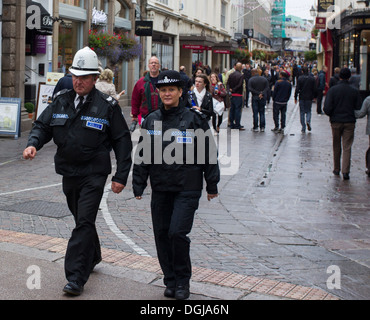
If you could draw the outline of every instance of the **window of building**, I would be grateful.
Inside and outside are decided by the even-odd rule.
[[[157,1],[166,5],[168,5],[168,0],[157,0]]]
[[[221,26],[222,28],[226,28],[226,4],[223,2],[221,2]]]
[[[82,1],[83,3],[83,0],[59,0],[60,3],[68,4],[69,5],[81,7],[83,5]]]
[[[115,16],[118,17],[122,18],[129,19],[129,8],[124,4],[117,0],[115,2]]]
[[[152,55],[153,55],[157,56],[159,60],[161,65],[161,69],[173,69],[174,67],[173,63],[174,57],[174,53],[173,38],[168,36],[164,35],[153,34],[152,47]]]
[[[65,73],[69,68],[72,64],[74,55],[80,49],[82,45],[82,23],[75,21],[64,20],[64,23],[60,23],[59,28],[58,54],[58,72]]]
[[[360,39],[360,57],[359,61],[360,65],[360,71],[361,77],[360,90],[370,90],[370,30],[364,30],[361,32]]]

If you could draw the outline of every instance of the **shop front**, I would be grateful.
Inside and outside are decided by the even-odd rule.
[[[348,10],[342,13],[341,20],[341,29],[335,29],[332,36],[334,49],[333,62],[333,68],[338,66],[341,67],[355,68],[361,76],[360,90],[363,97],[370,95],[370,10],[360,9],[362,10]]]

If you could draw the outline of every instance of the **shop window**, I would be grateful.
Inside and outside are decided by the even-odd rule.
[[[60,24],[59,28],[58,51],[58,72],[65,73],[69,68],[72,64],[74,55],[81,47],[81,34],[82,26],[80,22],[64,20],[64,22]]]
[[[361,77],[360,90],[370,90],[370,36],[370,30],[364,30],[361,32],[360,39],[360,71]]]
[[[118,17],[128,19],[129,17],[129,9],[126,5],[121,2],[117,0],[115,2],[115,16]]]
[[[81,7],[82,3],[82,1],[80,0],[59,0],[60,3],[62,3],[74,6]]]

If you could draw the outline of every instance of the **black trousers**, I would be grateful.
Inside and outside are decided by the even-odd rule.
[[[155,241],[159,262],[164,275],[164,284],[168,287],[174,287],[178,285],[188,285],[191,277],[190,242],[188,235],[192,228],[195,212],[198,208],[201,191],[163,192],[158,192],[153,190],[151,204],[152,218]]]
[[[63,177],[63,191],[67,199],[68,206],[74,217],[76,225],[69,240],[65,257],[65,274],[68,281],[77,281],[80,285],[84,285],[87,281],[91,272],[93,266],[93,262],[101,259],[101,253],[100,244],[95,224],[97,214],[104,190],[107,176],[97,175],[93,175],[85,177]]]
[[[323,113],[322,110],[322,104],[324,96],[323,91],[324,90],[318,90],[317,97],[317,114],[321,114]]]

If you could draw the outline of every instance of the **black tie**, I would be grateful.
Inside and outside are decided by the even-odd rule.
[[[78,100],[79,99],[80,100],[76,108],[76,112],[78,112],[81,108],[83,104],[84,98],[83,96],[79,96]]]

